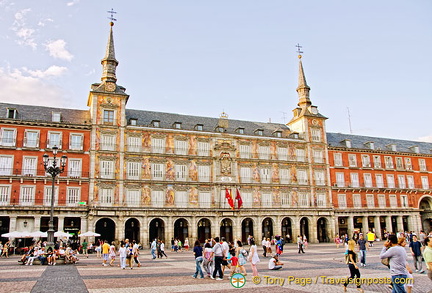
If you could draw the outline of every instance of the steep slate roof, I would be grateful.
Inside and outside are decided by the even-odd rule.
[[[137,125],[142,126],[151,126],[151,122],[154,120],[160,121],[160,128],[173,128],[173,124],[176,122],[182,123],[182,129],[189,130],[194,130],[197,124],[203,124],[203,131],[211,132],[215,132],[215,128],[218,126],[219,118],[214,118],[179,114],[159,112],[126,109],[126,116],[127,120],[131,119],[137,119]],[[289,127],[284,124],[255,122],[230,119],[228,117],[229,126],[226,132],[229,133],[236,133],[236,128],[244,128],[244,135],[255,135],[254,131],[258,129],[263,129],[263,136],[273,136],[273,132],[277,130],[284,131],[289,131]]]
[[[344,140],[351,140],[351,148],[360,149],[369,149],[366,144],[368,142],[374,142],[374,150],[383,150],[391,151],[390,145],[395,144],[397,152],[415,153],[412,147],[417,146],[419,147],[419,153],[426,154],[432,154],[432,143],[413,141],[395,139],[375,137],[364,136],[347,134],[335,133],[327,132],[327,141],[330,147],[346,147]]]
[[[50,107],[27,105],[0,103],[0,119],[4,119],[7,118],[7,108],[17,109],[17,113],[16,120],[30,121],[41,122],[52,122],[52,112],[61,112],[61,123],[80,124],[90,124],[90,114],[89,110],[82,110]]]

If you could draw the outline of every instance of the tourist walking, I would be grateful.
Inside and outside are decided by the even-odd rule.
[[[424,251],[423,252],[423,256],[426,264],[427,270],[427,274],[430,280],[432,281],[432,237],[426,237],[424,241],[425,245]]]
[[[261,243],[263,250],[263,256],[266,257],[267,257],[267,241],[266,237],[263,237],[262,243]]]
[[[133,269],[133,246],[128,243],[128,242],[125,244],[126,248],[126,265],[132,269]]]
[[[344,284],[344,289],[345,293],[347,291],[347,287],[349,283],[355,283],[353,279],[356,278],[360,279],[360,273],[359,269],[357,265],[358,259],[357,255],[354,251],[355,247],[355,243],[356,244],[354,240],[350,240],[348,241],[347,262],[350,272],[350,276]],[[356,282],[357,286],[357,290],[360,292],[365,292],[361,288],[361,284]]]
[[[203,262],[203,249],[201,245],[200,244],[199,240],[196,240],[194,246],[193,251],[195,258],[196,266],[196,270],[193,276],[191,277],[196,278],[197,278],[198,274],[200,274],[200,278],[204,278],[203,272],[202,271],[201,266]]]
[[[408,272],[406,268],[407,259],[406,252],[404,248],[398,245],[398,240],[396,235],[392,234],[388,236],[388,240],[384,244],[384,246],[380,254],[381,259],[389,258],[390,271],[392,282],[393,292],[399,293],[400,292],[405,293],[406,291],[404,285],[406,282]]]
[[[260,262],[259,255],[258,257],[257,247],[253,238],[250,241],[251,245],[249,254],[248,261],[251,263],[251,267],[253,272],[253,276],[258,276],[257,263]]]
[[[161,240],[160,247],[160,251],[161,259],[164,255],[167,259],[168,258],[166,254],[165,253],[165,245],[163,240]]]
[[[102,246],[102,251],[103,261],[102,265],[104,266],[108,266],[107,261],[108,263],[109,257],[109,255],[110,245],[109,245],[107,240],[105,240],[103,245]]]
[[[122,243],[120,248],[119,249],[118,253],[120,260],[120,266],[123,270],[124,269],[126,268],[126,264],[127,250],[124,243]]]
[[[409,246],[413,259],[415,270],[415,271],[420,273],[424,273],[424,271],[422,268],[422,260],[423,258],[421,250],[422,245],[420,241],[418,241],[417,237],[415,234],[412,236],[412,240],[409,245]]]
[[[303,239],[301,235],[298,235],[297,239],[298,251],[299,255],[301,253],[305,253],[303,249]]]
[[[214,239],[213,252],[212,256],[214,257],[215,267],[213,273],[214,274],[210,277],[213,279],[220,280],[223,280],[222,263],[224,255],[223,254],[223,249],[221,243],[219,243],[219,237],[215,237]],[[218,278],[216,279],[216,275],[218,275]]]
[[[358,247],[359,251],[360,259],[360,265],[362,266],[366,266],[366,249],[369,250],[369,247],[367,246],[367,242],[364,238],[364,234],[360,234],[359,239],[357,242]]]
[[[110,248],[109,249],[109,255],[110,261],[109,265],[112,266],[113,266],[114,262],[115,262],[116,252],[115,242],[113,241],[111,244]]]
[[[246,264],[247,260],[247,251],[244,249],[240,240],[237,240],[237,246],[235,250],[235,254],[238,258],[238,266],[240,273],[244,275],[245,276],[247,275],[246,270],[244,266]]]
[[[8,253],[9,253],[10,241],[7,241],[3,246],[1,257],[6,256],[4,257],[9,258]]]
[[[157,243],[157,239],[155,238],[151,244],[151,248],[150,246],[152,258],[153,260],[156,259],[156,255]]]
[[[139,256],[139,245],[134,239],[133,241],[133,247],[132,247],[134,262],[138,265],[136,266],[141,267],[141,264],[138,258]]]
[[[213,266],[212,250],[211,246],[209,242],[208,242],[204,244],[203,263],[203,267],[209,279],[213,272],[212,264]]]

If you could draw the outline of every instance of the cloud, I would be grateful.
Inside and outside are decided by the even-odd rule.
[[[23,70],[23,72],[27,73],[31,76],[37,78],[43,79],[52,77],[56,77],[64,74],[67,70],[67,68],[54,65],[43,71],[39,70],[30,70],[24,67]]]
[[[44,27],[46,24],[46,23],[50,22],[54,22],[54,20],[50,18],[45,18],[47,19],[43,19],[39,21],[38,26]]]
[[[62,107],[64,102],[64,93],[62,89],[40,77],[48,77],[57,76],[63,70],[56,67],[58,66],[52,66],[44,71],[32,71],[25,68],[20,70],[21,69],[0,68],[0,84],[2,84],[2,101],[11,103],[35,105],[47,105],[47,100],[51,106],[55,106]]]
[[[66,5],[68,6],[72,6],[79,3],[81,1],[79,0],[74,0],[72,1],[67,3]]]
[[[55,58],[70,61],[72,60],[73,56],[65,47],[66,43],[63,39],[59,39],[54,41],[48,41],[45,45],[47,51],[48,49],[50,56],[51,56]]]
[[[27,26],[26,21],[26,14],[32,10],[28,7],[27,9],[23,9],[17,12],[16,12],[14,16],[15,20],[13,24],[12,29],[15,33],[18,38],[17,42],[18,44],[31,47],[34,51],[37,47],[37,44],[33,36],[35,31],[33,28]]]
[[[432,135],[428,136],[420,137],[416,140],[420,141],[425,142],[432,142]]]

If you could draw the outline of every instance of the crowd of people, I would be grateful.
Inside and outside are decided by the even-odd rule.
[[[54,247],[48,246],[46,241],[38,241],[29,246],[25,253],[21,257],[20,262],[24,265],[33,265],[36,259],[42,265],[56,265],[58,260],[62,259],[65,263],[69,263],[74,264],[79,262],[78,253],[79,255],[78,249],[73,249],[70,243],[59,240],[54,245]]]
[[[425,262],[427,270],[428,277],[432,282],[432,232],[427,235],[422,230],[417,234],[411,231],[409,232],[400,232],[395,234],[386,232],[383,238],[385,238],[384,244],[380,254],[381,263],[389,268],[392,282],[390,286],[393,292],[399,293],[412,292],[414,280],[413,271],[409,263],[405,247],[408,245],[410,254],[412,255],[412,260],[416,273],[422,274],[426,272],[423,269],[423,261]],[[378,239],[373,231],[369,231],[366,235],[362,233],[355,234],[350,240],[346,234],[342,237],[336,235],[335,239],[336,247],[339,248],[340,244],[344,243],[346,248],[345,259],[347,265],[350,271],[350,275],[344,285],[345,292],[348,284],[352,283],[356,284],[358,292],[362,292],[361,283],[354,280],[361,278],[360,271],[358,265],[366,267],[366,252],[370,250]]]

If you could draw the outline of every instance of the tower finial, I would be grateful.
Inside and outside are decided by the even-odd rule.
[[[113,22],[118,20],[113,17],[117,12],[113,10],[113,8],[109,11],[106,12],[110,14],[110,17],[107,18],[111,20],[110,25],[111,26],[115,25],[113,24],[115,23]]]
[[[302,55],[300,55],[304,52],[302,51],[301,50],[302,46],[299,45],[299,42],[296,46],[297,48],[298,58],[301,59],[302,57]]]

